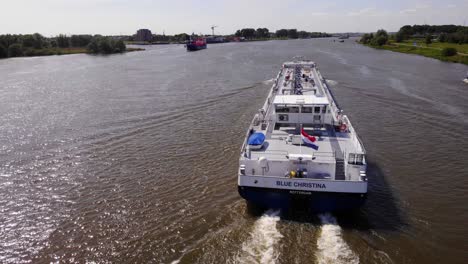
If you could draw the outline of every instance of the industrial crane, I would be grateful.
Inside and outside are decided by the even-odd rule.
[[[214,29],[219,26],[213,25],[211,27],[212,32],[212,36],[214,36]]]

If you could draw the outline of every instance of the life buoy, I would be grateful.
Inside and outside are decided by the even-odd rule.
[[[341,124],[340,129],[342,132],[346,131],[347,127],[346,124],[342,123],[344,124]]]
[[[295,178],[297,174],[296,175],[296,171],[292,170],[291,172],[290,170],[290,178]]]
[[[280,121],[284,121],[285,118],[284,115],[279,115],[279,119]]]

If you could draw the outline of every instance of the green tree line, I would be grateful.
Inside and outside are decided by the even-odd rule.
[[[412,38],[419,38],[424,37],[427,39],[429,35],[431,38],[436,37],[439,42],[444,42],[461,44],[468,43],[468,27],[464,26],[450,25],[405,25],[395,34],[395,38],[396,42],[400,42]]]
[[[119,53],[124,52],[126,51],[126,47],[123,41],[121,40],[116,40],[110,37],[96,36],[91,39],[87,46],[88,52],[97,54],[99,53],[104,54]]]
[[[55,37],[47,38],[38,33],[28,34],[23,35],[13,34],[0,35],[0,58],[27,56],[35,56],[61,54],[65,48],[83,48],[92,53],[104,53],[106,54],[126,51],[125,43],[121,40],[117,40],[111,37],[107,37],[98,35],[73,35],[69,36],[61,34]]]
[[[289,39],[305,38],[331,37],[331,35],[326,33],[317,32],[313,32],[299,31],[296,29],[280,29],[273,33],[270,33],[269,29],[265,28],[256,28],[258,29],[250,28],[244,28],[236,31],[235,34],[236,37],[243,37],[247,39],[258,39],[281,38],[291,38]]]
[[[413,35],[406,35],[407,33],[401,33],[403,32],[407,32],[407,26],[403,26],[401,30],[395,34],[391,36],[384,30],[382,28],[375,33],[364,34],[359,41],[360,43],[373,46],[382,46],[386,44],[389,44],[389,40],[392,39],[396,42],[401,42],[406,39],[413,38],[417,38]],[[441,56],[446,57],[453,56],[457,54],[457,49],[450,47],[445,47],[439,52]],[[432,44],[433,38],[433,34],[426,34],[424,37],[424,44],[428,45]],[[446,34],[456,34],[460,31],[458,30],[454,33],[439,32],[438,41],[441,42],[446,42],[441,40],[441,35]],[[418,31],[418,35],[421,32],[427,32],[425,31]],[[461,44],[464,42],[454,42]]]
[[[259,39],[282,38],[290,38],[294,39],[299,38],[312,38],[327,37],[331,37],[331,35],[326,33],[318,32],[313,32],[299,31],[296,29],[281,29],[274,32],[270,32],[268,28],[244,28],[238,30],[232,35],[227,35],[223,36],[229,39],[229,38],[234,36],[237,37],[243,37],[248,40]],[[179,33],[181,34],[169,35],[163,35],[153,34],[150,42],[182,43],[189,39],[190,35],[186,33]],[[123,40],[128,41],[135,41],[135,35],[131,36],[123,36]],[[193,34],[193,36],[200,37],[204,37],[204,35]]]
[[[162,34],[164,35],[157,34],[153,34],[150,42],[158,42],[177,43],[184,43],[189,37],[190,36],[186,33],[182,33],[173,35],[168,35]],[[135,35],[131,35],[133,36],[122,36],[123,41],[131,41],[129,42],[135,41]]]
[[[384,29],[380,29],[375,33],[365,34],[361,37],[360,42],[364,44],[368,44],[374,46],[381,46],[387,43],[389,39],[389,37],[388,33]]]

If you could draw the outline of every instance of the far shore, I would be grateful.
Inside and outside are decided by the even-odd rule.
[[[313,38],[297,38],[277,37],[273,37],[271,38],[257,38],[247,39],[240,41],[228,41],[224,42],[208,43],[209,44],[233,43],[248,42],[262,41],[281,40],[305,39],[315,39]],[[125,41],[126,46],[127,45],[160,45],[181,44],[185,44],[185,42],[170,42],[158,41],[154,42],[146,41]],[[330,37],[319,37],[322,38],[332,38]]]

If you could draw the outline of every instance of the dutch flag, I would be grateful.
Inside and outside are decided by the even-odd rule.
[[[318,146],[313,143],[317,140],[316,139],[314,136],[309,136],[311,135],[307,134],[303,128],[301,128],[301,136],[302,140],[306,146],[313,148],[314,150],[318,150]]]

